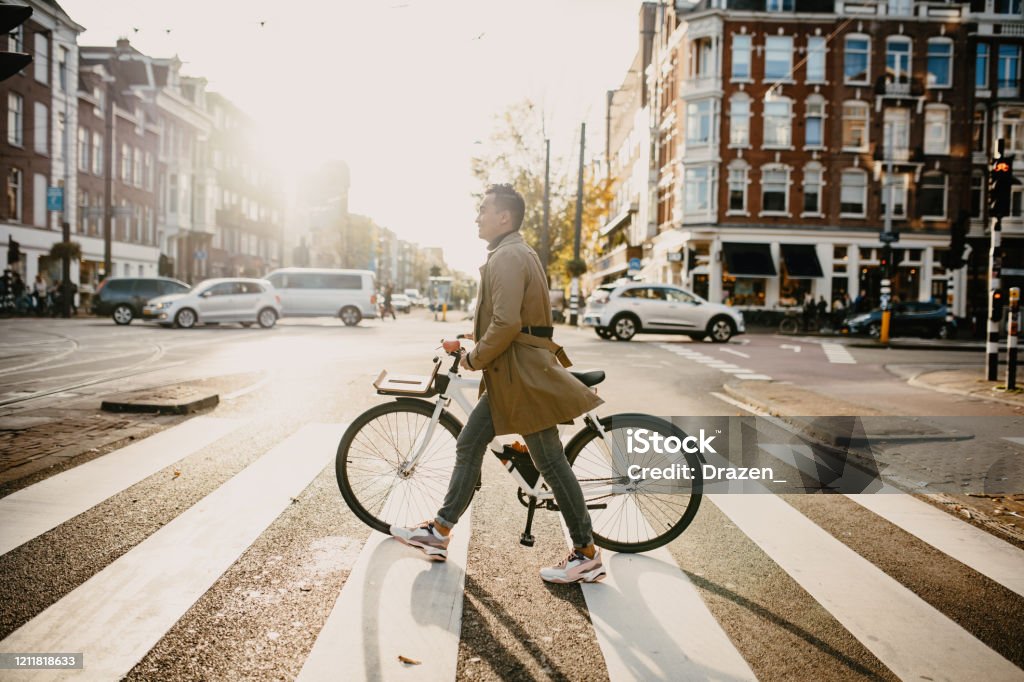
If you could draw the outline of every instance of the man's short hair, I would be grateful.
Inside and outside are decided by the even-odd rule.
[[[514,229],[519,230],[522,224],[525,212],[525,201],[522,195],[510,184],[492,184],[487,189],[485,194],[491,194],[495,196],[495,202],[499,211],[506,210],[510,212]]]

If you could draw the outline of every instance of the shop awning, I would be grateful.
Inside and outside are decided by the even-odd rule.
[[[724,255],[730,276],[748,276],[761,277],[778,275],[773,261],[769,244],[749,243],[733,243],[725,242],[723,246]]]
[[[781,255],[786,267],[788,277],[794,279],[823,277],[823,271],[817,255],[815,246],[810,244],[781,244]]]

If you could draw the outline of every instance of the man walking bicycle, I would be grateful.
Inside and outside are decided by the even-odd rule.
[[[452,530],[471,502],[487,446],[496,435],[523,434],[532,460],[550,488],[569,529],[574,549],[560,565],[540,570],[542,579],[552,583],[595,582],[606,576],[599,551],[593,543],[591,520],[581,488],[564,454],[557,427],[604,402],[562,367],[569,362],[554,341],[547,280],[539,258],[519,233],[525,211],[524,198],[510,185],[493,185],[487,189],[477,217],[480,238],[488,242],[488,258],[481,270],[481,287],[474,322],[475,348],[461,359],[463,369],[484,372],[480,398],[456,442],[456,461],[443,504],[434,519],[414,527],[391,527],[391,535],[436,560],[445,560]]]

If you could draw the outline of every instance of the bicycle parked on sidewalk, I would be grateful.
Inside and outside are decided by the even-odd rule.
[[[351,423],[339,445],[336,460],[337,481],[345,502],[359,519],[379,532],[388,534],[391,526],[407,526],[433,516],[442,504],[455,461],[456,440],[463,425],[447,408],[452,400],[468,415],[474,406],[463,391],[478,391],[480,379],[461,377],[458,365],[464,349],[460,347],[445,351],[453,361],[447,372],[440,372],[444,360],[435,356],[433,370],[429,376],[390,375],[383,370],[374,384],[378,394],[396,399],[370,408]],[[687,435],[668,421],[648,414],[626,413],[600,418],[590,411],[582,417],[584,425],[570,440],[564,452],[581,486],[592,519],[596,546],[619,552],[645,552],[662,546],[679,536],[695,518],[702,496],[701,455],[683,451],[662,455],[631,453],[630,439],[638,429],[683,440]],[[518,499],[527,509],[526,525],[519,542],[533,547],[532,523],[536,509],[558,510],[553,493],[540,476],[524,446],[504,444],[496,437],[488,447],[518,484]],[[693,476],[669,480],[629,475],[658,464],[658,468],[687,467]],[[595,387],[605,379],[604,371],[572,372],[586,386]]]

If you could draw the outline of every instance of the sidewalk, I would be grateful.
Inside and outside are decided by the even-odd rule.
[[[919,374],[908,380],[909,385],[945,393],[968,396],[1015,406],[1024,406],[1024,371],[1020,372],[1017,384],[1018,388],[1013,391],[1006,391],[1006,368],[1001,366],[999,370],[999,381],[987,381],[984,376],[985,370],[980,366],[976,368],[966,369],[962,368],[932,371]]]
[[[777,417],[805,436],[829,445],[842,447],[843,434],[849,435],[849,429],[841,426],[850,416],[873,417],[874,426],[890,432],[894,441],[907,436],[913,439],[934,436],[946,439],[951,435],[942,429],[923,424],[908,423],[900,418],[892,418],[892,424],[887,424],[886,414],[870,407],[826,396],[811,390],[780,382],[741,381],[722,387],[728,396],[761,412]],[[1015,495],[941,494],[916,495],[921,499],[960,517],[1024,548],[1024,490]],[[993,395],[992,384],[979,376],[980,370],[955,369],[923,373],[912,378],[911,385],[947,393],[967,395],[1014,405],[1024,405],[1024,393]],[[833,429],[831,417],[836,417]]]

